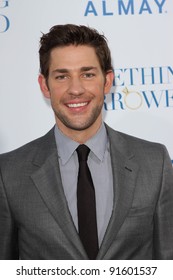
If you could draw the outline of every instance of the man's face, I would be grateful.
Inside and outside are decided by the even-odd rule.
[[[110,72],[104,75],[102,71],[97,57],[94,48],[87,46],[77,46],[72,45],[65,47],[59,47],[52,50],[50,58],[49,76],[48,77],[47,84],[45,79],[41,74],[39,77],[40,86],[45,96],[51,100],[51,104],[55,114],[57,124],[60,130],[69,136],[75,132],[87,131],[90,135],[94,134],[99,127],[102,121],[101,112],[104,100],[104,94],[109,92],[112,85],[113,74]]]

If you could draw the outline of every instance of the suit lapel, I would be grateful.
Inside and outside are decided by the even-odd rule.
[[[110,258],[109,254],[109,250],[115,239],[125,219],[132,204],[138,170],[138,166],[135,162],[135,158],[133,154],[131,154],[128,150],[127,144],[123,138],[117,133],[110,128],[108,126],[107,128],[110,141],[110,151],[112,163],[113,182],[114,188],[114,199],[112,215],[109,224],[97,258],[102,260],[103,258],[108,259]]]
[[[73,222],[69,211],[66,199],[64,193],[62,185],[57,153],[57,150],[53,133],[50,133],[50,135],[47,139],[46,144],[41,146],[38,153],[36,158],[34,161],[34,165],[37,165],[38,167],[37,171],[32,174],[32,179],[41,196],[52,215],[71,244],[71,248],[68,249],[73,252],[74,258],[87,258],[86,254],[84,250]]]

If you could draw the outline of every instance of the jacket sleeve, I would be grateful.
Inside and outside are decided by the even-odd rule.
[[[173,260],[173,169],[172,167],[170,158],[166,149],[165,147],[164,149],[163,164],[163,168],[161,186],[158,200],[155,214],[154,223],[154,234],[153,239],[154,237],[153,259],[166,260]]]
[[[0,260],[6,260],[19,259],[18,254],[18,246],[17,229],[13,220],[11,211],[10,210],[6,195],[4,188],[2,177],[2,175],[0,172]]]

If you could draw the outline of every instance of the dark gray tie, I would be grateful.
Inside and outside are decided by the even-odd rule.
[[[98,238],[97,229],[96,212],[95,191],[90,171],[87,162],[88,155],[91,150],[85,145],[79,145],[77,149],[79,164],[78,182],[77,187],[77,199],[78,219],[79,235],[85,249],[88,255],[89,259],[95,259],[97,255],[99,247],[98,246]]]

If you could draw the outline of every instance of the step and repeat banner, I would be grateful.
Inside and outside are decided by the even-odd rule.
[[[144,139],[165,144],[173,161],[173,38],[172,34],[173,18],[173,0],[167,0],[75,0],[71,1],[67,0],[0,0],[0,153],[12,150],[46,133],[54,124],[54,117],[49,104],[43,97],[38,85],[37,79],[39,71],[39,61],[38,54],[40,35],[48,32],[52,25],[70,23],[87,25],[95,28],[107,37],[112,54],[115,78],[110,94],[106,96],[103,111],[104,121],[115,129]]]

